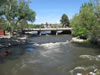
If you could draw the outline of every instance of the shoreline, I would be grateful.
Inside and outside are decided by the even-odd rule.
[[[71,41],[75,43],[84,43],[88,41],[83,39],[79,39],[76,37],[72,37],[72,40]]]
[[[9,38],[0,38],[0,49],[5,48],[6,48],[19,45],[22,44],[26,44],[28,42],[26,40],[27,38],[28,37],[23,35],[22,37]],[[75,38],[77,37],[72,37],[72,38],[71,42],[78,43],[85,43],[86,41],[86,40]]]
[[[27,40],[28,36],[23,35],[19,37],[15,37],[9,38],[9,36],[8,36],[1,38],[0,36],[0,50],[2,48],[6,48],[19,45],[22,44],[26,44],[27,43],[26,38]],[[72,37],[72,38],[71,42],[76,43],[88,43],[88,40],[80,39],[76,37]]]
[[[80,44],[84,43],[91,44],[95,45],[100,46],[100,39],[98,38],[96,45],[95,43],[91,43],[87,38],[86,40],[77,38],[78,37],[72,37],[72,38],[71,42],[76,43],[80,43]]]
[[[23,37],[19,37],[7,38],[0,38],[0,49],[5,48],[6,48],[19,45],[24,44],[26,44],[28,42],[26,41],[27,37],[25,36],[21,36]]]

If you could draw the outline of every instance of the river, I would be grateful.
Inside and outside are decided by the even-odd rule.
[[[6,56],[1,56],[0,59],[0,75],[76,75],[78,73],[84,73],[84,75],[87,73],[92,71],[92,73],[94,69],[100,69],[100,52],[99,48],[93,45],[83,44],[72,43],[71,41],[72,37],[71,35],[60,35],[56,36],[48,35],[47,36],[35,37],[34,36],[27,39],[27,40],[29,43],[24,45],[16,46],[9,48],[5,48],[7,51],[8,49],[10,53],[11,51],[10,55]]]

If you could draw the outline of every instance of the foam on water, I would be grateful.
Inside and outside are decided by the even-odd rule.
[[[37,43],[33,45],[38,46],[45,48],[43,49],[45,50],[40,50],[40,54],[45,57],[49,57],[53,55],[50,54],[56,53],[60,53],[61,51],[58,47],[61,45],[65,45],[71,42],[67,40],[68,41],[62,42],[50,43],[38,44]]]
[[[21,69],[25,68],[26,66],[27,68],[27,64],[23,63],[20,68]]]
[[[85,71],[91,69],[95,69],[97,67],[94,65],[92,66],[85,67],[81,66],[76,67],[72,70],[70,70],[71,75],[76,75],[73,73],[77,70],[81,70]]]
[[[72,70],[70,70],[71,75],[75,75],[75,72],[78,71],[78,72],[81,71],[86,72],[87,70],[94,69],[94,70],[98,68],[97,67],[96,65],[91,65],[93,66],[88,66],[86,67],[82,66],[78,66],[76,67]],[[89,55],[80,55],[79,57],[83,59],[86,59],[96,61],[100,61],[100,55],[95,56]]]
[[[80,55],[80,58],[92,60],[100,61],[100,55],[95,56],[89,55]]]
[[[56,50],[56,48],[52,48],[52,49],[40,50],[40,54],[45,57],[53,57],[51,56],[55,53],[61,53],[62,51],[61,50],[57,48]]]
[[[63,45],[70,43],[70,41],[66,40],[68,41],[62,42],[50,43],[39,44],[37,43],[33,44],[36,46],[40,46],[48,48],[51,48],[56,46]]]

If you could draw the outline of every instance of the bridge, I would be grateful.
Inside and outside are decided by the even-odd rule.
[[[58,35],[58,31],[62,31],[62,33],[67,34],[71,34],[72,28],[66,27],[68,28],[24,28],[23,31],[26,32],[37,31],[37,34],[40,35],[41,35],[41,32],[44,31],[51,31],[51,35],[52,34]]]

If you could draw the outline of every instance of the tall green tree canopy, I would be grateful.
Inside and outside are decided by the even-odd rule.
[[[21,24],[19,24],[21,20],[24,20],[26,22],[30,22],[28,21],[33,22],[35,21],[35,16],[36,16],[35,12],[31,9],[29,7],[29,1],[25,0],[7,0],[6,3],[5,2],[2,8],[2,10],[0,10],[0,16],[4,17],[7,21],[13,32],[15,26],[19,25]]]
[[[5,5],[3,4],[6,3],[6,0],[0,0],[0,6],[1,6]]]
[[[94,5],[90,2],[83,4],[80,9],[80,12],[72,18],[71,23],[72,28],[73,26],[73,35],[76,36],[80,37],[81,38],[92,38],[90,39],[96,41],[96,37],[98,36],[98,31],[100,27],[99,28],[100,25],[98,21],[96,20],[98,19],[96,14],[95,13],[95,9]]]
[[[62,25],[62,27],[69,27],[70,22],[69,21],[68,16],[65,14],[63,14],[60,21]]]

